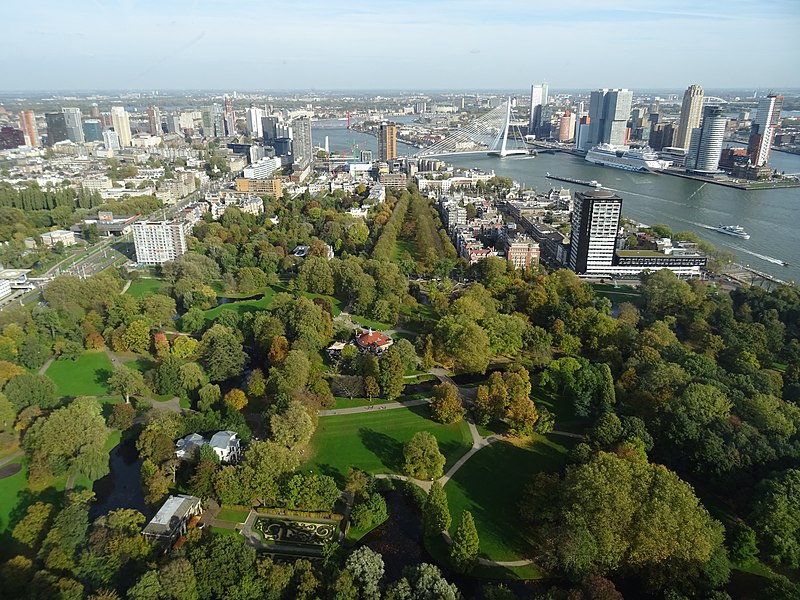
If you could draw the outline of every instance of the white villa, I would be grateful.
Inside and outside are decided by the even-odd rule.
[[[190,434],[180,439],[176,443],[175,455],[182,460],[190,458],[196,454],[202,446],[209,445],[215,452],[222,463],[231,463],[236,462],[241,458],[242,450],[241,441],[238,437],[238,433],[231,431],[221,431],[216,433],[208,440],[199,434],[195,433]]]

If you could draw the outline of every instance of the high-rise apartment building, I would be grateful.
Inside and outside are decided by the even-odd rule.
[[[116,131],[112,130],[107,130],[103,132],[103,141],[105,146],[107,150],[118,151],[121,149],[121,145],[119,136]]]
[[[693,84],[688,87],[684,94],[681,109],[679,124],[676,136],[673,142],[673,146],[688,149],[690,144],[693,129],[699,128],[703,107],[704,89],[698,84]]]
[[[719,169],[719,162],[722,150],[727,119],[721,108],[717,106],[706,106],[703,111],[703,119],[701,127],[695,128],[692,133],[686,164],[687,170],[703,173],[716,173]]]
[[[236,121],[235,112],[233,106],[233,99],[226,95],[224,99],[224,121],[225,135],[230,136],[236,135]]]
[[[64,115],[68,139],[75,143],[84,143],[85,140],[82,125],[82,116],[80,108],[66,107],[61,109]]]
[[[32,147],[39,147],[38,130],[34,111],[24,110],[19,113],[19,119],[20,127],[23,132],[26,145]]]
[[[571,223],[569,268],[578,274],[606,273],[613,264],[621,212],[622,198],[608,190],[600,189],[584,192],[575,192]]]
[[[378,160],[384,162],[393,159],[397,156],[396,143],[396,126],[392,124],[382,123],[380,127],[378,138]]]
[[[147,111],[150,135],[159,136],[163,133],[161,125],[161,116],[159,108],[153,105],[148,107]]]
[[[133,224],[132,228],[137,262],[142,265],[161,265],[168,261],[172,261],[184,254],[187,250],[186,238],[188,225],[185,221],[178,219],[170,221],[140,221]]]
[[[627,123],[630,115],[632,102],[632,91],[625,89],[603,89],[591,92],[589,111],[590,123],[588,141],[590,147],[602,144],[610,144],[616,146],[622,146],[626,145],[628,137]]]
[[[576,118],[575,113],[567,110],[564,115],[559,118],[559,127],[558,138],[559,142],[564,142],[572,140],[575,132]]]
[[[539,127],[542,121],[542,107],[548,104],[548,87],[547,83],[531,85],[531,105],[528,132],[532,135],[536,135]]]
[[[766,165],[768,160],[771,147],[773,143],[776,131],[781,123],[780,116],[784,100],[783,96],[770,94],[759,101],[756,115],[752,122],[750,139],[748,145],[748,155],[752,164],[758,167]]]
[[[52,146],[56,143],[68,140],[68,134],[65,116],[63,112],[57,113],[46,113],[45,117],[47,125],[47,145]]]
[[[311,121],[309,117],[305,116],[292,120],[292,129],[293,135],[292,139],[293,161],[296,166],[303,168],[311,163],[313,158],[313,147],[311,131]]]
[[[262,117],[266,116],[264,110],[260,108],[252,106],[245,111],[245,123],[247,134],[252,138],[259,138],[263,137]]]
[[[124,107],[118,106],[111,107],[111,117],[112,125],[119,138],[119,142],[122,148],[127,148],[131,146],[132,140],[130,125],[129,116]]]

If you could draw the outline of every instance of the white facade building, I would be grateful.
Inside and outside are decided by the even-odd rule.
[[[154,266],[173,260],[187,252],[187,229],[189,225],[187,221],[177,219],[170,221],[139,221],[132,226],[137,261],[139,264]]]
[[[281,161],[279,157],[270,158],[266,157],[249,166],[244,168],[243,171],[244,178],[249,179],[265,179],[271,177],[273,173],[281,167]]]
[[[703,113],[703,122],[701,127],[694,130],[691,137],[689,151],[686,163],[687,169],[701,173],[714,173],[719,171],[719,162],[723,146],[727,119],[720,107],[716,106],[705,106]]]
[[[119,137],[119,142],[122,148],[130,147],[132,138],[129,119],[129,116],[124,107],[118,106],[113,106],[111,109],[111,117],[114,130]]]
[[[600,189],[586,192],[576,192],[571,222],[569,269],[578,274],[606,273],[613,264],[621,212],[622,198],[607,190]]]

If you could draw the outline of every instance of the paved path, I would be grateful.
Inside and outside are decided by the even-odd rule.
[[[123,288],[120,293],[120,294],[124,294],[129,288],[130,287],[132,282],[131,280],[127,280]]]
[[[422,405],[430,403],[430,399],[417,399],[404,402],[393,402],[378,404],[374,404],[358,407],[340,409],[322,410],[318,412],[318,416],[322,417],[331,416],[355,414],[370,412],[374,412],[382,410],[390,410],[410,407]]]
[[[24,454],[23,450],[19,450],[4,458],[0,459],[0,467],[4,466],[4,465],[13,461]]]
[[[52,356],[39,368],[38,373],[40,375],[44,375],[47,370],[57,358],[54,356]]]
[[[575,439],[581,439],[582,441],[586,437],[583,435],[570,432],[555,430],[550,431],[551,435],[552,434]]]

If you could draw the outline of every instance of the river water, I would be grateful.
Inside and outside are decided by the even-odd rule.
[[[546,173],[587,180],[595,179],[623,197],[623,212],[626,217],[650,225],[660,223],[668,225],[675,231],[692,231],[720,248],[733,252],[738,262],[786,281],[800,282],[800,229],[795,221],[800,215],[800,188],[758,191],[746,191],[709,184],[667,175],[634,173],[591,164],[580,158],[563,153],[541,154],[536,157],[491,157],[481,154],[453,156],[447,160],[455,166],[478,168],[511,178],[543,192],[562,183],[545,178]],[[312,125],[313,144],[322,146],[327,135],[331,152],[350,154],[354,150],[371,150],[377,156],[377,139],[373,136],[346,129],[346,121],[325,121]],[[772,151],[769,164],[780,172],[800,173],[800,156]],[[739,224],[752,236],[748,241],[712,231],[721,224]],[[418,149],[398,142],[398,154],[413,155]],[[782,266],[781,261],[789,262],[789,267]],[[574,191],[579,188],[563,183]]]

